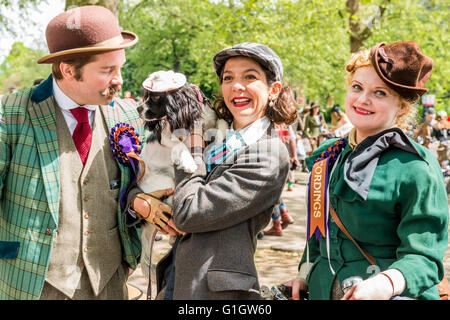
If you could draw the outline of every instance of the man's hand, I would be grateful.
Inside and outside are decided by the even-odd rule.
[[[291,168],[295,168],[296,169],[300,167],[300,163],[297,156],[296,155],[290,158],[290,162]],[[294,164],[295,162],[295,166]]]
[[[175,227],[172,216],[173,214],[171,207],[160,200],[159,198],[173,194],[173,189],[167,189],[163,190],[159,190],[148,194],[146,193],[137,193],[132,201],[133,210],[142,218],[153,225],[153,226],[164,234],[169,234],[175,236],[184,233]]]

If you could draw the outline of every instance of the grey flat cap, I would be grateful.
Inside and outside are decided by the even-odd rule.
[[[272,72],[276,81],[281,81],[283,74],[283,65],[278,55],[273,50],[266,46],[258,43],[245,42],[219,51],[213,58],[213,65],[217,75],[220,79],[226,61],[231,57],[242,56],[250,57],[259,63],[265,68]]]

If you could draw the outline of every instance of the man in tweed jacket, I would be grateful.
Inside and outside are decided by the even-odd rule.
[[[127,299],[126,282],[129,268],[134,269],[139,261],[141,251],[138,229],[124,227],[122,212],[117,197],[130,183],[130,170],[115,160],[110,149],[108,137],[110,129],[118,122],[128,122],[142,138],[144,134],[142,124],[131,100],[124,101],[114,98],[115,91],[119,90],[122,83],[120,68],[125,61],[125,49],[137,43],[137,36],[127,31],[120,31],[116,17],[106,8],[86,5],[60,14],[49,23],[46,33],[50,54],[37,62],[54,64],[52,75],[38,87],[27,89],[3,98],[0,105],[0,299]],[[72,138],[78,122],[69,109],[87,108],[91,132],[89,153],[84,161]]]

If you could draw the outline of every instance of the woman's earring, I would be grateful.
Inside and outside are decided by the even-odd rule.
[[[272,100],[270,100],[269,105],[271,107],[275,106],[274,105],[274,101]]]

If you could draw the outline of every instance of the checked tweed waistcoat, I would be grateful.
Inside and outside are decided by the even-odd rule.
[[[94,294],[99,294],[117,269],[121,262],[121,250],[116,211],[117,200],[119,189],[120,170],[110,150],[106,127],[100,111],[96,109],[92,133],[92,143],[84,168],[81,160],[60,109],[56,107],[56,116],[58,140],[60,156],[60,190],[61,188],[58,228],[55,234],[48,272],[45,280],[71,299],[79,284],[83,268],[86,268]],[[113,186],[112,191],[109,184]]]
[[[60,178],[60,160],[55,111],[58,107],[53,96],[52,76],[35,88],[26,89],[14,94],[5,96],[0,102],[0,299],[39,299],[46,277],[55,235],[58,227],[61,191]],[[141,141],[145,141],[143,124],[136,110],[136,104],[131,100],[115,99],[111,106],[99,106],[99,110],[105,119],[108,129],[114,127],[119,122],[126,122],[133,126],[140,137]],[[134,270],[139,262],[141,250],[139,230],[134,227],[129,228],[125,227],[119,203],[116,201],[115,214],[116,214],[122,249],[122,261]],[[120,171],[120,191],[125,190],[130,182],[130,168],[118,163]],[[96,192],[109,192],[109,184],[107,188]]]

